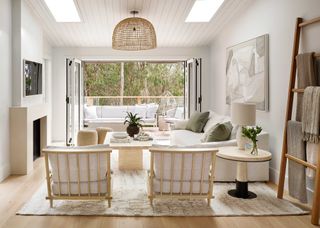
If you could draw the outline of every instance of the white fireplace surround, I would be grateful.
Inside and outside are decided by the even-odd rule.
[[[47,144],[48,141],[47,136],[47,122],[49,110],[49,104],[41,104],[25,107],[10,107],[10,154],[11,174],[26,174],[30,173],[33,169],[33,121],[39,119],[40,119],[40,140],[41,148],[44,148]]]

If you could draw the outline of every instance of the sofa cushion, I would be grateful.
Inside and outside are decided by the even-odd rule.
[[[194,132],[198,132],[198,133],[202,132],[204,127],[206,124],[208,120],[209,114],[209,112],[202,112],[204,113],[198,112],[194,112],[191,116],[187,124],[186,129]]]
[[[231,122],[226,122],[224,123],[219,123],[210,128],[207,132],[204,133],[202,138],[201,141],[202,142],[209,142],[224,141],[228,140],[230,137],[232,129],[232,125]]]
[[[127,106],[102,106],[102,118],[125,118],[127,110]]]
[[[98,118],[96,108],[96,106],[90,106],[84,105],[84,118],[87,119],[96,119]]]
[[[175,130],[171,132],[170,139],[170,144],[174,146],[188,146],[198,144],[202,142],[200,141],[203,134],[204,133],[198,133],[187,130]]]

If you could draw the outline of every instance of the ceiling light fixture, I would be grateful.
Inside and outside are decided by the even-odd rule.
[[[81,22],[81,20],[77,9],[75,4],[73,0],[44,0],[46,4],[53,16],[57,23],[58,22]]]
[[[113,49],[129,51],[135,51],[153,49],[157,47],[157,43],[155,30],[151,22],[143,18],[135,17],[138,11],[132,11],[129,13],[133,14],[133,17],[127,18],[119,22],[116,26],[113,32],[112,39],[112,47]]]
[[[225,0],[196,0],[194,3],[194,4],[185,21],[186,22],[209,22],[213,16],[217,11],[220,7],[224,1]]]

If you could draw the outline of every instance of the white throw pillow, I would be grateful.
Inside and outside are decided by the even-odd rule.
[[[218,114],[212,111],[208,111],[210,112],[209,117],[209,119],[206,124],[204,128],[204,132],[207,132],[210,128],[218,123],[219,123],[223,122],[226,117]]]
[[[84,115],[85,119],[96,119],[98,118],[96,110],[96,106],[86,106],[85,104],[84,109]]]

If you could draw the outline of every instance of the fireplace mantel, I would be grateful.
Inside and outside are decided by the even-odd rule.
[[[40,119],[41,125],[40,133],[41,135],[41,149],[47,145],[47,118],[49,111],[49,106],[46,104],[37,105],[25,107],[10,107],[10,154],[11,174],[27,174],[33,170],[33,121],[39,119]]]

